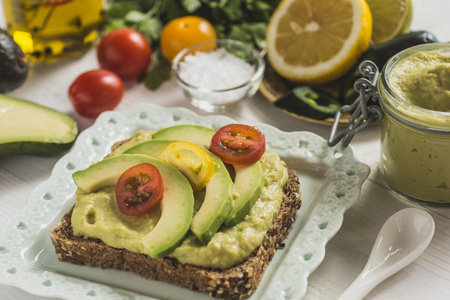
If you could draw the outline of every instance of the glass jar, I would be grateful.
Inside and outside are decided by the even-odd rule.
[[[382,123],[381,154],[380,169],[386,184],[403,198],[431,203],[441,203],[450,204],[450,112],[430,109],[412,103],[407,93],[400,96],[402,92],[392,84],[397,79],[392,76],[400,76],[404,81],[400,86],[415,92],[415,94],[408,94],[415,97],[428,89],[436,90],[436,86],[431,85],[432,77],[439,78],[440,75],[426,70],[417,55],[428,54],[443,58],[447,57],[446,66],[440,69],[446,76],[450,76],[450,44],[426,44],[410,48],[395,55],[387,62],[381,73],[377,86],[381,105],[385,115]],[[401,65],[406,62],[421,72],[414,80],[407,74],[408,70]],[[447,94],[447,101],[450,105],[450,83],[442,83],[443,92],[439,95]],[[436,94],[430,91],[431,96],[421,98],[433,103]],[[441,59],[433,59],[431,64],[440,65]]]
[[[100,26],[105,22],[104,5],[104,0],[3,0],[4,11],[7,29],[9,33],[31,61],[45,61],[84,53],[94,42],[99,35]]]

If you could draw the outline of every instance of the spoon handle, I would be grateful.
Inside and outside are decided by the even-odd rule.
[[[379,284],[382,280],[377,280],[377,278],[373,278],[370,280],[364,280],[361,273],[355,280],[344,292],[338,299],[339,300],[360,300],[364,298],[373,288]]]

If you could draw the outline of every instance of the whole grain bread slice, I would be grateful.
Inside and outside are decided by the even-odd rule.
[[[73,234],[71,223],[71,217],[73,208],[63,216],[60,224],[49,233],[59,260],[79,265],[93,266],[103,268],[111,268],[130,271],[138,274],[143,277],[167,282],[193,290],[209,294],[210,296],[227,299],[240,299],[247,298],[253,294],[257,288],[268,265],[277,249],[285,247],[283,242],[295,221],[295,214],[301,205],[298,177],[293,170],[288,170],[289,179],[283,190],[283,201],[279,212],[272,226],[265,236],[261,245],[255,249],[251,255],[241,263],[225,270],[200,267],[181,263],[175,259],[171,258],[155,259],[145,254],[134,253],[127,250],[110,247],[98,239],[80,237]]]

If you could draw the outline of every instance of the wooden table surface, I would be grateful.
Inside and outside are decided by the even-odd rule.
[[[326,255],[321,265],[309,276],[307,293],[304,299],[336,299],[357,276],[365,265],[379,230],[385,221],[394,213],[404,208],[418,205],[401,201],[385,187],[378,169],[380,150],[380,126],[373,126],[357,135],[351,145],[360,161],[370,166],[371,170],[370,176],[363,185],[360,199],[345,213],[343,225],[339,231],[326,246]],[[450,299],[450,208],[422,207],[432,215],[436,224],[435,235],[426,251],[412,264],[382,283],[369,294],[365,299]],[[93,124],[93,120],[86,119],[76,114],[68,100],[67,91],[71,82],[84,71],[98,67],[93,49],[82,57],[63,61],[49,65],[37,65],[33,67],[25,84],[8,95],[34,101],[66,113],[76,120],[81,131]],[[49,177],[53,167],[59,157],[49,158],[20,156],[0,160],[0,229],[10,216],[25,206],[30,192],[39,184]],[[250,123],[266,123],[285,131],[310,131],[328,139],[330,127],[322,125],[312,124],[287,115],[276,109],[259,94],[223,114],[241,122]],[[450,0],[413,0],[414,12],[411,30],[427,30],[433,32],[441,42],[450,42]],[[143,85],[135,84],[127,87],[125,97],[116,110],[125,110],[137,103],[148,102],[167,107],[179,106],[188,108],[203,116],[208,114],[192,107],[172,79],[156,91],[149,91]],[[13,287],[0,285],[0,299],[52,299],[33,295]],[[0,25],[4,25],[4,17],[0,10]]]

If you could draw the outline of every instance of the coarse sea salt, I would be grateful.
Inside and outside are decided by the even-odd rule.
[[[241,59],[228,52],[222,48],[208,52],[196,52],[195,54],[186,56],[184,61],[180,63],[179,76],[182,80],[192,86],[209,89],[210,90],[221,90],[233,88],[240,86],[251,80],[254,70],[252,66]]]

